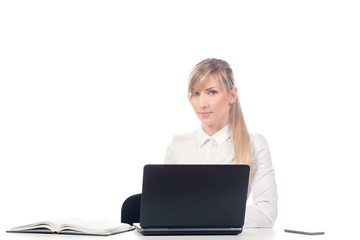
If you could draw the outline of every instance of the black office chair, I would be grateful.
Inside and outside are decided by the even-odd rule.
[[[126,223],[132,225],[134,224],[132,223],[139,223],[140,221],[140,212],[141,198],[141,194],[136,194],[127,198],[124,202],[121,209],[121,221],[122,223]]]

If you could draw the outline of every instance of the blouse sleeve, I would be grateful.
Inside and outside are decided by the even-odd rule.
[[[272,227],[277,217],[277,203],[278,199],[277,192],[277,188],[275,179],[275,175],[267,142],[263,136],[259,134],[255,134],[251,136],[251,142],[252,162],[251,183],[250,185],[253,204],[247,207],[245,219],[245,227]]]
[[[176,164],[176,160],[175,155],[173,151],[173,140],[168,147],[167,146],[166,153],[164,161],[165,164]]]

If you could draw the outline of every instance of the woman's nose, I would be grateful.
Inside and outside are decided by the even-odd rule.
[[[208,106],[208,104],[206,96],[202,95],[200,96],[200,100],[199,104],[201,108],[207,108]]]

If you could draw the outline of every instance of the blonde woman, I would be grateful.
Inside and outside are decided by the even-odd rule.
[[[246,164],[250,166],[250,177],[249,192],[252,196],[253,204],[247,207],[245,219],[245,227],[272,227],[277,217],[277,191],[275,177],[268,146],[266,141],[262,135],[258,134],[249,134],[245,123],[237,94],[237,89],[235,85],[232,69],[228,63],[219,59],[205,59],[196,65],[192,71],[189,78],[188,93],[189,100],[198,118],[200,119],[202,126],[199,130],[186,134],[176,135],[167,149],[165,163],[180,163],[184,164],[188,163],[209,164],[213,163],[236,164]]]

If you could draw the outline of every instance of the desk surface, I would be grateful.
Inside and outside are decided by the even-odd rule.
[[[245,228],[243,232],[239,235],[223,236],[215,235],[217,236],[206,235],[208,236],[143,236],[135,231],[128,232],[106,237],[89,236],[73,235],[51,234],[36,234],[14,233],[5,233],[0,235],[0,240],[90,240],[102,238],[105,240],[118,240],[122,239],[131,240],[142,240],[169,239],[180,240],[184,239],[189,240],[198,240],[202,239],[211,240],[219,240],[223,239],[230,240],[285,240],[309,239],[314,240],[333,239],[335,240],[342,239],[346,239],[346,240],[359,238],[357,235],[349,233],[345,234],[338,234],[335,232],[325,233],[325,235],[320,235],[312,236],[297,234],[290,233],[286,233],[282,230],[278,229],[267,229]]]

